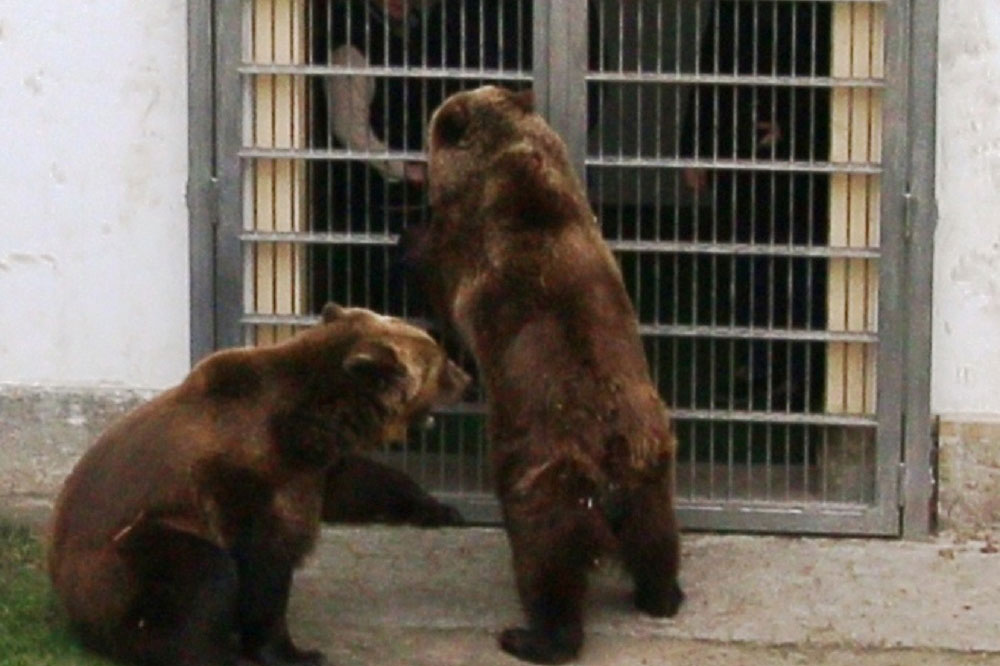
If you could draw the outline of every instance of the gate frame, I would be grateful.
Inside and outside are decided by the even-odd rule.
[[[882,255],[879,261],[879,346],[876,504],[868,508],[819,506],[763,508],[686,503],[677,509],[682,523],[700,529],[896,536],[917,540],[931,534],[934,511],[934,453],[930,393],[933,235],[937,217],[935,197],[935,110],[938,25],[936,0],[882,0],[886,14],[886,84],[883,90]],[[239,236],[243,226],[243,185],[241,120],[245,94],[238,68],[242,58],[243,38],[242,0],[188,0],[189,229],[191,322],[190,344],[192,364],[215,349],[243,344],[243,248]],[[569,0],[559,3],[534,0],[536,38],[534,57],[537,73],[563,70],[571,75],[535,79],[537,105],[571,145],[571,155],[582,175],[586,152],[585,121],[577,109],[585,108],[586,32],[581,40],[564,28],[586,20],[586,0]]]
[[[907,332],[904,358],[903,469],[901,496],[901,536],[910,539],[928,538],[934,528],[936,509],[936,444],[930,403],[934,237],[938,216],[935,188],[936,164],[936,106],[938,51],[938,0],[911,0],[905,7],[900,7],[900,24],[907,28],[907,105],[906,130],[908,138],[906,167],[908,184],[905,194],[905,269],[907,314],[905,324]]]

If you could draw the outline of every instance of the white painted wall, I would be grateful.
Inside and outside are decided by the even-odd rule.
[[[949,0],[940,3],[937,147],[937,181],[939,217],[935,248],[932,407],[936,413],[1000,417],[1000,7],[995,0]]]
[[[186,6],[184,0],[32,0],[0,0],[0,382],[159,388],[175,382],[188,368],[189,324],[187,214],[184,198],[187,151],[186,100]],[[950,0],[941,4],[937,174],[940,221],[936,240],[932,406],[936,413],[1000,416],[1000,15],[993,0]]]
[[[187,211],[184,199],[187,169],[186,8],[185,0],[0,0],[0,382],[63,385],[102,385],[159,388],[175,382],[188,370],[189,324]]]

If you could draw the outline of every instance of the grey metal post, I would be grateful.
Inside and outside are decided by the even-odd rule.
[[[586,155],[587,91],[586,86],[588,21],[586,0],[535,0],[533,6],[535,29],[533,45],[533,61],[535,69],[534,91],[538,108],[546,117],[549,123],[563,138],[570,152],[570,158],[582,180]]]
[[[212,0],[188,0],[188,76],[189,170],[187,186],[187,201],[189,212],[190,346],[190,358],[192,365],[215,348],[215,300],[214,295],[215,249],[215,227],[217,220],[217,209],[215,169],[214,46],[214,9]]]
[[[882,163],[884,167],[880,185],[882,194],[879,275],[879,332],[877,392],[878,396],[877,501],[884,517],[894,533],[899,534],[902,503],[901,472],[903,437],[902,414],[906,336],[905,305],[900,295],[904,292],[903,266],[905,262],[903,239],[906,210],[906,163],[910,147],[907,140],[906,113],[909,66],[907,54],[908,35],[905,3],[894,3],[886,8],[886,84],[883,103],[883,144]]]
[[[935,121],[938,21],[938,4],[936,0],[912,0],[908,26],[909,32],[910,84],[908,92],[908,128],[910,148],[908,175],[908,193],[905,276],[907,287],[904,299],[908,305],[906,326],[908,333],[905,361],[904,448],[906,471],[903,482],[904,506],[902,529],[905,538],[921,538],[929,535],[934,510],[932,506],[934,475],[932,455],[933,450],[930,393],[933,240],[937,217],[935,193]]]
[[[215,348],[237,346],[243,343],[241,320],[244,313],[243,269],[243,253],[239,236],[243,226],[243,171],[239,155],[242,144],[242,128],[244,87],[239,71],[242,55],[244,38],[242,0],[217,0],[215,53],[217,61],[216,78],[216,143],[219,213],[216,231],[215,311],[216,317]]]

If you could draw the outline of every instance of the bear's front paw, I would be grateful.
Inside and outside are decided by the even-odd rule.
[[[415,525],[426,527],[436,527],[459,526],[466,524],[462,515],[456,508],[439,502],[434,502],[423,505],[414,511],[411,522]]]
[[[555,637],[547,635],[542,632],[521,628],[508,628],[499,635],[499,646],[506,652],[520,659],[539,664],[561,664],[571,661],[578,655],[580,647],[580,641],[560,640]]]

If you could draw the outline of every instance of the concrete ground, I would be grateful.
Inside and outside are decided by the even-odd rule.
[[[1000,664],[1000,556],[992,538],[976,541],[944,536],[929,542],[687,534],[684,539],[681,581],[688,598],[676,618],[658,621],[636,613],[629,604],[629,582],[613,564],[592,572],[586,620],[586,641],[578,664],[597,666],[803,666],[963,666]],[[300,646],[323,649],[333,666],[513,666],[519,663],[496,648],[495,635],[501,628],[521,622],[504,533],[496,528],[432,529],[369,527],[324,527],[317,549],[296,576],[289,615],[290,628]],[[51,505],[45,501],[0,502],[0,516],[42,526]]]
[[[656,620],[639,615],[629,606],[629,583],[613,566],[593,573],[587,613],[587,639],[579,664],[630,666],[665,664],[721,665],[802,664],[879,666],[1000,664],[1000,557],[989,542],[844,540],[743,536],[688,535],[685,540],[682,583],[689,598],[676,619]],[[336,665],[387,664],[509,666],[518,662],[496,649],[495,631],[521,620],[508,561],[509,553],[503,533],[494,529],[419,530],[408,528],[326,528],[316,553],[298,574],[289,618],[293,633],[302,645],[323,648]]]

